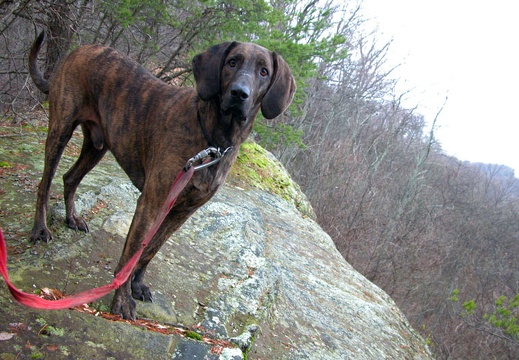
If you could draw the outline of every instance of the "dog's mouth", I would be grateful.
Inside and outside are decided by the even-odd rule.
[[[247,109],[248,107],[244,104],[230,104],[229,106],[223,107],[222,106],[221,115],[222,113],[224,119],[228,119],[229,123],[232,120],[236,120],[242,123],[246,121],[248,113]]]

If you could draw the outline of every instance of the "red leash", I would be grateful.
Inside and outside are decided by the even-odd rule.
[[[193,175],[196,170],[212,165],[220,161],[222,157],[233,150],[232,146],[228,148],[222,153],[218,148],[211,147],[202,151],[187,162],[185,166],[177,176],[157,217],[141,244],[141,248],[132,256],[128,262],[116,275],[112,283],[104,286],[89,290],[57,300],[49,300],[43,299],[34,294],[23,292],[15,287],[9,280],[7,266],[7,252],[3,234],[0,228],[0,272],[4,279],[12,295],[16,301],[26,306],[33,308],[50,310],[71,308],[94,301],[106,295],[119,287],[126,282],[132,273],[143,251],[156,233],[181,192],[185,187]],[[201,165],[192,166],[196,162],[201,162]]]

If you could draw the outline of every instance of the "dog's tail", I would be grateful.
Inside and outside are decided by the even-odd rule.
[[[49,81],[45,79],[43,75],[38,68],[37,63],[38,54],[40,50],[45,37],[45,33],[46,32],[42,31],[37,38],[33,44],[30,50],[29,55],[29,72],[32,79],[37,88],[44,93],[47,94],[49,93]]]

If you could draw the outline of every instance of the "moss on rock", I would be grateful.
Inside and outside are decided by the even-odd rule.
[[[280,162],[269,152],[253,141],[248,140],[241,145],[238,157],[230,172],[228,183],[235,186],[247,188],[251,187],[266,191],[279,196],[292,203],[299,211],[302,215],[315,219],[315,213],[310,203],[300,188],[298,184],[293,181],[290,175]]]

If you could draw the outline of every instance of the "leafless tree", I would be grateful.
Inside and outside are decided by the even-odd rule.
[[[298,88],[305,95],[298,98],[297,109],[281,119],[301,136],[302,145],[273,142],[271,149],[286,166],[311,200],[320,223],[331,235],[339,251],[352,265],[392,296],[413,324],[433,345],[433,350],[439,358],[512,359],[518,349],[484,322],[483,314],[488,313],[500,295],[513,296],[519,292],[519,181],[511,170],[503,166],[466,163],[444,154],[434,135],[434,124],[428,124],[415,108],[405,107],[403,100],[406,94],[396,93],[392,67],[386,61],[391,42],[379,42],[377,32],[371,33],[356,4],[309,0],[276,0],[268,3],[289,16],[291,23],[276,22],[269,31],[284,33],[291,41],[308,44],[332,32],[347,40],[330,49],[306,55],[318,66],[318,74]],[[147,1],[146,7],[138,1],[127,1],[126,11],[117,11],[118,2],[103,0],[9,0],[0,2],[0,111],[15,114],[38,106],[38,94],[28,80],[26,61],[27,50],[39,31],[45,28],[48,38],[43,66],[48,77],[63,55],[78,45],[95,42],[116,47],[152,69],[162,80],[189,81],[190,59],[194,51],[228,38],[252,15],[232,2]],[[460,307],[448,299],[455,290],[479,304],[472,318],[460,317]],[[318,27],[302,36],[298,29],[311,28],[311,22],[333,24],[325,30]],[[294,72],[305,71],[295,65]]]

